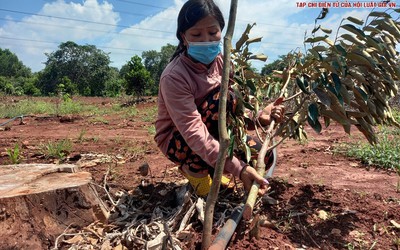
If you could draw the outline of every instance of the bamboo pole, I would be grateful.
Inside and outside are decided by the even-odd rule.
[[[219,108],[219,116],[218,121],[220,150],[219,151],[217,162],[215,169],[211,188],[207,198],[205,213],[205,217],[202,240],[202,249],[207,250],[211,244],[211,239],[213,220],[214,210],[218,195],[228,150],[229,142],[229,137],[227,132],[226,119],[226,112],[229,76],[231,61],[231,49],[232,47],[231,42],[234,30],[237,10],[237,4],[238,0],[232,0],[231,3],[229,19],[226,33],[224,37],[224,46],[223,71],[221,84]]]

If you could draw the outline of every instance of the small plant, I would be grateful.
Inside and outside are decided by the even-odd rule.
[[[136,107],[135,106],[131,106],[131,107],[124,108],[124,114],[126,115],[123,115],[127,118],[132,118],[138,115],[138,111]]]
[[[100,136],[94,136],[96,137],[92,137],[91,140],[96,143],[98,142],[100,138],[98,137]]]
[[[85,134],[86,134],[86,129],[82,129],[79,134],[77,139],[79,143],[83,142]]]
[[[400,246],[400,238],[397,238],[397,237],[393,239],[393,245],[397,247],[397,250]]]
[[[7,149],[7,154],[12,165],[13,164],[19,164],[20,162],[20,152],[19,145],[17,144],[15,144],[14,149]]]
[[[42,152],[46,157],[47,158],[53,158],[63,160],[65,159],[66,155],[70,153],[72,149],[72,143],[69,139],[65,139],[57,142],[49,142],[46,144],[42,145]]]
[[[151,135],[155,135],[156,134],[156,130],[154,125],[150,125],[152,126],[148,127],[148,133]]]
[[[101,124],[105,125],[109,124],[109,121],[103,117],[94,117],[92,120],[91,118],[89,122],[92,124]]]
[[[143,117],[142,115],[142,120],[145,122],[152,122],[156,120],[157,113],[158,111],[157,107],[150,107],[152,108],[148,108],[142,111],[142,113],[146,114]]]

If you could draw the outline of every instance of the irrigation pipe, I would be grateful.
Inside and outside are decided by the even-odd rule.
[[[3,126],[19,118],[20,119],[20,123],[22,123],[22,120],[24,116],[22,114],[21,116],[17,116],[1,124],[0,125],[1,126]]]
[[[241,219],[243,214],[243,209],[244,205],[242,204],[234,209],[230,217],[226,222],[221,230],[210,247],[209,250],[219,250],[226,249],[226,245],[227,246]]]

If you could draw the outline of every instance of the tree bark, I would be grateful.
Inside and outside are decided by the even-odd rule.
[[[219,111],[219,117],[218,121],[220,144],[220,150],[218,155],[217,164],[215,168],[212,185],[209,193],[207,199],[205,211],[205,218],[202,241],[202,249],[204,250],[208,249],[211,244],[211,239],[213,219],[215,204],[218,198],[218,194],[227,154],[229,143],[229,137],[227,132],[226,119],[226,105],[230,70],[231,66],[231,49],[232,47],[231,42],[234,30],[237,10],[237,0],[232,0],[231,4],[227,31],[224,37],[224,60],[223,71],[220,94]]]

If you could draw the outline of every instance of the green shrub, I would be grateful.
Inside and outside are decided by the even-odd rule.
[[[64,160],[66,157],[71,151],[73,146],[71,140],[67,139],[64,139],[59,141],[53,142],[49,142],[42,145],[41,146],[41,153],[43,153],[46,157],[47,158],[53,158],[61,160]]]

